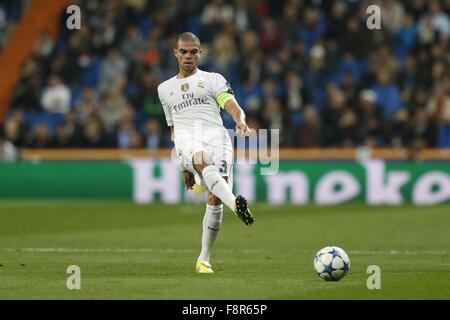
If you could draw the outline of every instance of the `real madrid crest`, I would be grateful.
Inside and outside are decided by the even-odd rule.
[[[184,93],[185,92],[189,89],[189,84],[187,83],[185,83],[181,85],[181,89]]]

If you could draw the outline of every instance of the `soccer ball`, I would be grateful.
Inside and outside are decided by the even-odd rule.
[[[350,261],[348,256],[346,252],[341,248],[334,246],[329,246],[320,250],[316,255],[314,259],[314,268],[317,274],[323,279],[327,281],[338,281],[346,275],[349,270],[350,266]]]

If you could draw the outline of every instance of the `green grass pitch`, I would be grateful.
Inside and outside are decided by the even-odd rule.
[[[356,204],[339,206],[270,206],[266,204],[256,204],[251,207],[256,221],[252,227],[247,227],[226,208],[222,228],[211,261],[216,274],[200,275],[194,272],[195,262],[200,249],[201,224],[205,205],[140,205],[124,202],[102,201],[4,201],[0,201],[0,299],[450,299],[450,204],[432,207],[416,207],[407,205],[399,207],[371,207]],[[327,245],[340,246],[348,252],[351,260],[351,271],[340,282],[324,282],[313,271],[313,259],[316,252]],[[68,265],[78,265],[81,269],[81,290],[69,290],[66,286]],[[381,269],[381,290],[369,290],[366,285],[368,265],[378,265]]]

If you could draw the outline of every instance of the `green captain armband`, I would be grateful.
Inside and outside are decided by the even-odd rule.
[[[234,97],[231,93],[227,92],[222,92],[217,95],[216,100],[220,107],[223,108],[224,108],[226,102]]]

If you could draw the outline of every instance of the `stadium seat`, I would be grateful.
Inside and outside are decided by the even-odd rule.
[[[96,86],[98,82],[99,78],[99,74],[102,61],[101,60],[97,58],[93,58],[88,66],[83,72],[81,76],[80,82],[81,86]]]
[[[43,112],[24,112],[23,117],[24,121],[30,128],[34,128],[38,123],[46,123],[49,127],[51,131],[52,134],[55,134],[58,126],[60,124],[64,121],[64,114],[49,113]]]
[[[448,125],[446,126],[440,126],[438,129],[438,139],[437,143],[439,148],[450,148],[450,126]]]

